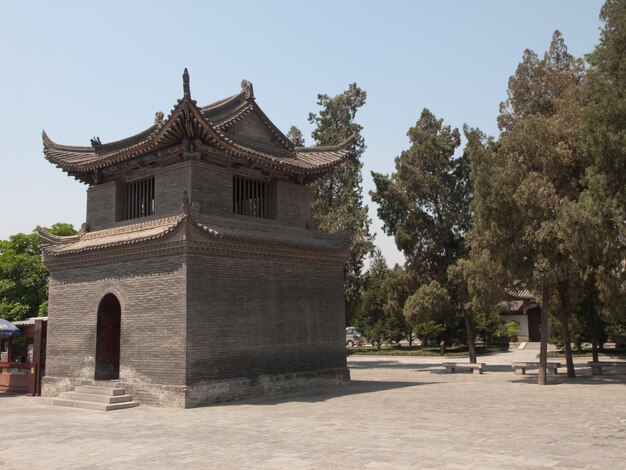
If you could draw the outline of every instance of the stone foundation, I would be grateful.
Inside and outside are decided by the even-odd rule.
[[[350,380],[350,371],[346,368],[328,370],[274,375],[263,375],[256,377],[244,377],[225,380],[206,382],[189,386],[182,386],[116,381],[100,381],[76,378],[51,377],[47,376],[43,378],[42,397],[56,397],[63,392],[73,391],[76,386],[85,385],[96,385],[103,382],[118,384],[137,401],[144,405],[160,407],[177,408],[189,408],[208,405],[215,403],[248,398],[267,396],[308,389],[343,385],[347,385]]]
[[[187,386],[186,406],[188,408],[206,405],[213,403],[279,394],[294,391],[320,387],[347,385],[350,380],[350,374],[347,368],[309,372],[275,375],[263,375],[251,378],[245,377],[217,381],[213,381]]]

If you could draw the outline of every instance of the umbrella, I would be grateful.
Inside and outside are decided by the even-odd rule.
[[[4,337],[17,336],[22,334],[22,331],[10,322],[4,319],[0,319],[0,337]]]

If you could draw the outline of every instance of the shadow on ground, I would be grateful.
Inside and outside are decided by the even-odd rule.
[[[626,384],[626,374],[613,374],[609,373],[601,375],[592,376],[590,370],[576,370],[576,378],[571,378],[567,377],[566,373],[560,373],[557,375],[548,375],[547,381],[547,385],[605,385]],[[515,379],[508,381],[512,383],[529,384],[536,385],[538,380],[538,372],[532,372],[525,375],[515,376]]]
[[[313,389],[299,391],[268,397],[262,397],[218,404],[212,406],[227,406],[231,403],[255,405],[273,405],[291,402],[317,403],[340,397],[347,396],[379,392],[403,388],[435,384],[439,384],[442,382],[424,382],[390,381],[351,380],[349,384]]]
[[[405,369],[416,370],[425,369],[442,366],[442,362],[424,363],[403,363],[392,360],[377,360],[375,361],[349,362],[347,366],[351,369]]]

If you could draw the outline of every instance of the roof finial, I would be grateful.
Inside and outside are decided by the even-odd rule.
[[[254,96],[253,87],[252,83],[244,79],[241,83],[241,87],[246,99],[254,99]]]
[[[189,74],[187,68],[184,69],[183,78],[183,84],[184,98],[186,98],[190,99],[190,91],[189,78]]]
[[[91,140],[90,138],[91,145],[96,151],[101,149],[102,145],[102,144],[99,137],[98,136],[94,136]]]

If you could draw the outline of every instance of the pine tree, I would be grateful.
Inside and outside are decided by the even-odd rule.
[[[560,227],[559,212],[566,202],[577,199],[583,188],[582,179],[587,163],[580,131],[581,108],[578,96],[585,69],[582,61],[569,55],[560,32],[555,31],[548,51],[541,60],[533,51],[525,51],[522,61],[509,81],[508,98],[501,106],[498,123],[502,132],[497,145],[488,147],[482,156],[483,162],[477,162],[472,174],[475,191],[473,206],[475,217],[470,239],[473,256],[484,256],[493,262],[502,264],[511,278],[519,280],[542,293],[542,335],[539,382],[546,383],[547,339],[547,314],[552,291],[557,300],[569,377],[574,375],[569,336],[568,319],[580,277],[564,241]]]
[[[353,233],[349,259],[346,264],[346,278],[344,287],[346,302],[346,314],[348,319],[355,313],[362,288],[362,271],[365,257],[373,250],[373,236],[369,230],[370,220],[367,213],[368,209],[363,204],[362,190],[361,159],[366,145],[361,134],[362,126],[355,122],[356,113],[366,102],[366,92],[353,83],[342,93],[334,97],[323,94],[318,95],[317,104],[322,108],[318,114],[310,113],[308,119],[315,127],[312,136],[317,145],[335,145],[353,136],[354,141],[353,150],[345,162],[323,177],[310,184],[312,221],[317,229],[324,232],[333,232],[347,228],[351,229]]]

